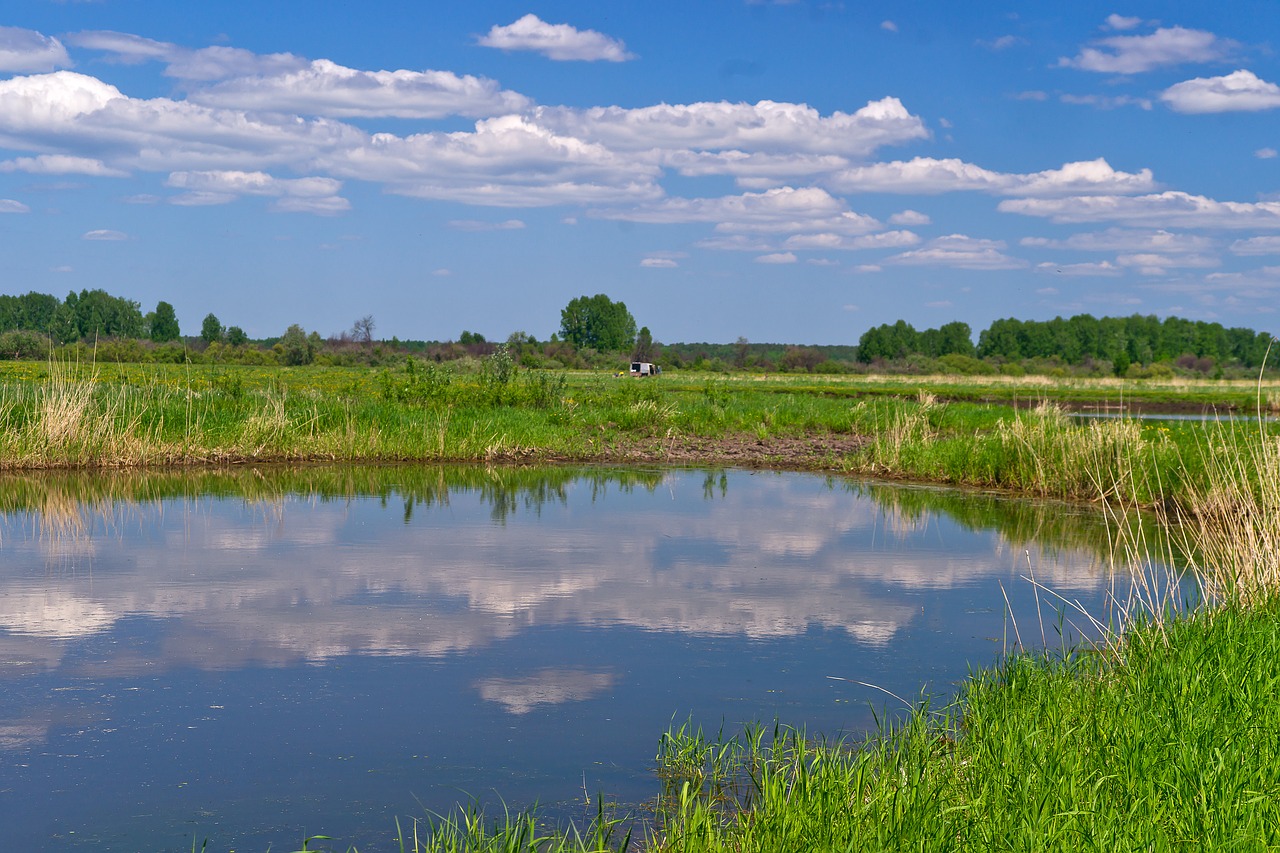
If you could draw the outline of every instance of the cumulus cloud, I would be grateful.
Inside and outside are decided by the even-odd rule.
[[[890,224],[906,226],[919,226],[931,224],[931,218],[925,214],[911,209],[907,209],[895,214],[891,215],[888,220]]]
[[[79,174],[93,176],[116,177],[124,177],[129,174],[124,171],[107,167],[101,160],[67,155],[39,155],[35,157],[23,157],[0,162],[0,173],[17,171],[35,174]]]
[[[1259,159],[1273,159],[1280,155],[1275,148],[1267,147],[1257,149],[1253,155]]]
[[[1057,274],[1074,277],[1115,277],[1123,274],[1123,269],[1109,261],[1102,262],[1065,264],[1041,263],[1036,266],[1036,272]],[[1045,295],[1056,295],[1058,291],[1054,288],[1042,288],[1036,292]]]
[[[1099,252],[1135,252],[1182,253],[1205,252],[1214,248],[1216,242],[1208,237],[1164,230],[1139,230],[1112,228],[1104,231],[1074,234],[1064,240],[1032,237],[1020,239],[1020,245],[1027,247]]]
[[[1135,268],[1144,275],[1163,275],[1170,269],[1197,269],[1217,267],[1221,264],[1216,257],[1192,254],[1174,254],[1138,253],[1136,254],[1123,254],[1117,257],[1116,263],[1122,267]]]
[[[487,34],[477,40],[480,45],[510,51],[532,51],[558,61],[603,61],[620,62],[636,58],[626,48],[622,41],[593,30],[580,30],[568,24],[549,24],[530,12],[507,26],[494,25]]]
[[[813,187],[799,188],[783,187],[763,192],[713,198],[671,198],[630,210],[596,211],[596,215],[611,219],[658,223],[714,222],[718,231],[729,233],[782,233],[827,231],[840,234],[864,234],[880,230],[881,224],[874,218],[847,210],[845,204],[822,189]]]
[[[51,71],[59,67],[67,67],[72,64],[64,46],[57,38],[46,36],[36,31],[15,27],[0,26],[0,71],[22,73]]]
[[[1104,195],[1071,197],[1058,199],[1033,198],[1004,200],[997,205],[1000,211],[1050,218],[1054,222],[1073,223],[1116,221],[1132,225],[1197,227],[1226,229],[1247,228],[1280,229],[1280,202],[1261,202],[1257,203],[1223,202],[1183,192],[1170,191],[1165,193],[1128,197]]]
[[[1232,253],[1239,255],[1271,255],[1280,254],[1280,236],[1260,236],[1234,241],[1229,248]]]
[[[664,257],[646,257],[641,260],[639,265],[644,268],[655,268],[662,269],[679,267],[677,261],[673,259]]]
[[[1024,268],[1028,264],[1024,261],[1004,254],[1005,244],[1001,241],[974,238],[958,234],[933,239],[922,248],[898,254],[886,259],[883,263],[912,266],[940,266],[965,269],[990,270],[1006,270]]]
[[[1160,94],[1160,99],[1177,112],[1197,114],[1239,111],[1262,111],[1280,107],[1280,86],[1263,80],[1251,72],[1241,69],[1224,76],[1208,78],[1196,78],[1173,85]]]
[[[1008,195],[1056,196],[1089,193],[1107,194],[1148,192],[1156,186],[1149,168],[1133,173],[1116,171],[1103,159],[1063,164],[1061,168],[1026,174],[999,173],[954,158],[940,159],[917,157],[910,161],[895,161],[856,167],[837,173],[829,181],[834,188],[849,192],[937,193],[966,190]]]
[[[797,256],[791,252],[781,252],[762,255],[754,259],[755,263],[771,265],[793,264],[797,262]]]
[[[98,229],[89,231],[82,235],[82,239],[93,241],[122,241],[128,239],[128,235],[122,232],[108,229]]]
[[[31,209],[21,202],[11,199],[0,199],[0,214],[7,213],[28,213]]]
[[[845,235],[830,233],[799,234],[788,237],[783,244],[786,249],[811,250],[842,250],[855,251],[860,250],[900,248],[919,244],[921,238],[913,232],[902,230],[897,230],[853,237]]]
[[[899,27],[894,21],[886,19],[881,22],[880,28],[885,31],[895,33],[899,32]]]
[[[654,200],[663,195],[656,182],[661,170],[656,164],[640,162],[599,144],[552,132],[522,116],[512,115],[478,121],[474,132],[430,133],[404,137],[377,133],[354,146],[337,148],[318,160],[328,171],[341,177],[386,183],[389,191],[405,195],[495,206],[537,206],[570,203],[608,204]]]
[[[1142,19],[1138,17],[1127,17],[1113,13],[1106,18],[1105,23],[1105,28],[1118,31],[1125,31],[1133,29],[1142,24]]]
[[[204,82],[245,75],[276,74],[305,66],[306,62],[303,58],[287,53],[260,55],[243,49],[224,46],[214,46],[198,49],[192,49],[131,34],[112,31],[82,31],[68,36],[68,41],[78,47],[110,53],[113,61],[125,64],[139,64],[150,61],[166,62],[165,75],[182,80]]]
[[[190,98],[193,102],[220,107],[251,110],[268,110],[337,117],[385,117],[427,119],[455,115],[479,117],[522,111],[531,104],[525,96],[502,89],[494,80],[444,71],[358,71],[327,60],[316,60],[300,68],[286,70],[278,74],[238,77],[192,93]]]
[[[277,198],[271,209],[283,212],[305,212],[323,214],[331,214],[349,209],[349,202],[337,196],[342,182],[326,177],[312,177],[293,179],[281,179],[259,171],[251,172],[231,170],[216,171],[181,171],[171,173],[165,183],[169,187],[186,190],[186,194],[173,200],[177,204],[193,205],[226,203],[245,195]]]
[[[1209,32],[1175,26],[1157,29],[1153,34],[1139,36],[1111,36],[1097,40],[1093,46],[1083,48],[1075,58],[1060,58],[1058,65],[1089,71],[1117,74],[1135,74],[1162,67],[1190,63],[1204,63],[1223,59],[1238,47],[1237,42],[1221,38]]]
[[[922,120],[908,112],[897,98],[889,97],[869,103],[852,113],[836,111],[825,117],[808,105],[765,100],[757,103],[703,102],[628,109],[616,106],[581,109],[565,107],[538,107],[533,113],[534,122],[555,132],[607,145],[614,150],[647,151],[655,148],[672,149],[759,151],[790,155],[807,154],[865,157],[881,147],[926,138],[929,134]]]

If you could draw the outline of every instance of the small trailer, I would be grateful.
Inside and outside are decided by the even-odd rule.
[[[633,377],[638,377],[655,376],[661,373],[661,368],[651,363],[645,362],[631,362],[630,375]]]

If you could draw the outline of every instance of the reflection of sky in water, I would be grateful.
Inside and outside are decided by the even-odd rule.
[[[0,756],[0,821],[35,846],[94,840],[99,849],[127,849],[150,832],[179,848],[183,832],[212,833],[218,847],[295,843],[303,832],[375,831],[361,842],[375,843],[400,815],[497,792],[513,803],[580,801],[582,785],[634,800],[653,791],[646,772],[661,730],[690,714],[711,728],[776,717],[830,733],[864,728],[885,697],[826,676],[866,680],[911,697],[927,684],[944,691],[972,665],[993,660],[1005,625],[999,580],[1024,612],[1036,609],[1024,582],[1028,546],[1041,583],[1095,601],[1106,583],[1093,553],[1058,547],[1050,555],[991,529],[972,531],[945,512],[904,510],[882,496],[878,502],[813,476],[731,472],[723,482],[686,470],[669,474],[652,491],[570,481],[561,499],[500,513],[476,491],[458,490],[436,506],[403,507],[397,499],[287,497],[265,503],[203,497],[87,509],[75,523],[15,513],[4,522],[0,577]]]

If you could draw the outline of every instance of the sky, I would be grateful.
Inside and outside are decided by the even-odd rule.
[[[0,293],[106,290],[151,310],[160,299],[174,304],[184,333],[197,335],[208,312],[256,337],[280,335],[293,322],[328,337],[371,314],[377,338],[451,340],[467,329],[500,340],[519,330],[545,340],[571,298],[601,293],[622,301],[657,340],[853,344],[868,327],[903,319],[922,329],[961,319],[977,332],[999,317],[1158,314],[1274,331],[1280,265],[1280,16],[1275,2],[854,2],[727,0],[620,2],[242,2],[183,4],[153,0],[27,0],[0,5]]]

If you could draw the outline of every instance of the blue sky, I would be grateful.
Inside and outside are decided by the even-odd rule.
[[[465,328],[498,339],[520,329],[543,339],[558,329],[560,309],[574,296],[603,292],[623,301],[657,339],[852,344],[867,327],[904,318],[920,329],[962,319],[978,330],[1001,316],[1172,314],[1273,331],[1280,283],[1280,20],[1274,0],[1201,3],[746,2],[544,3],[363,2],[359,4],[28,0],[0,16],[0,291],[57,293],[99,287],[151,307],[168,299],[192,335],[208,311],[256,336],[278,335],[292,322],[328,336],[371,314],[379,337],[453,339]]]

